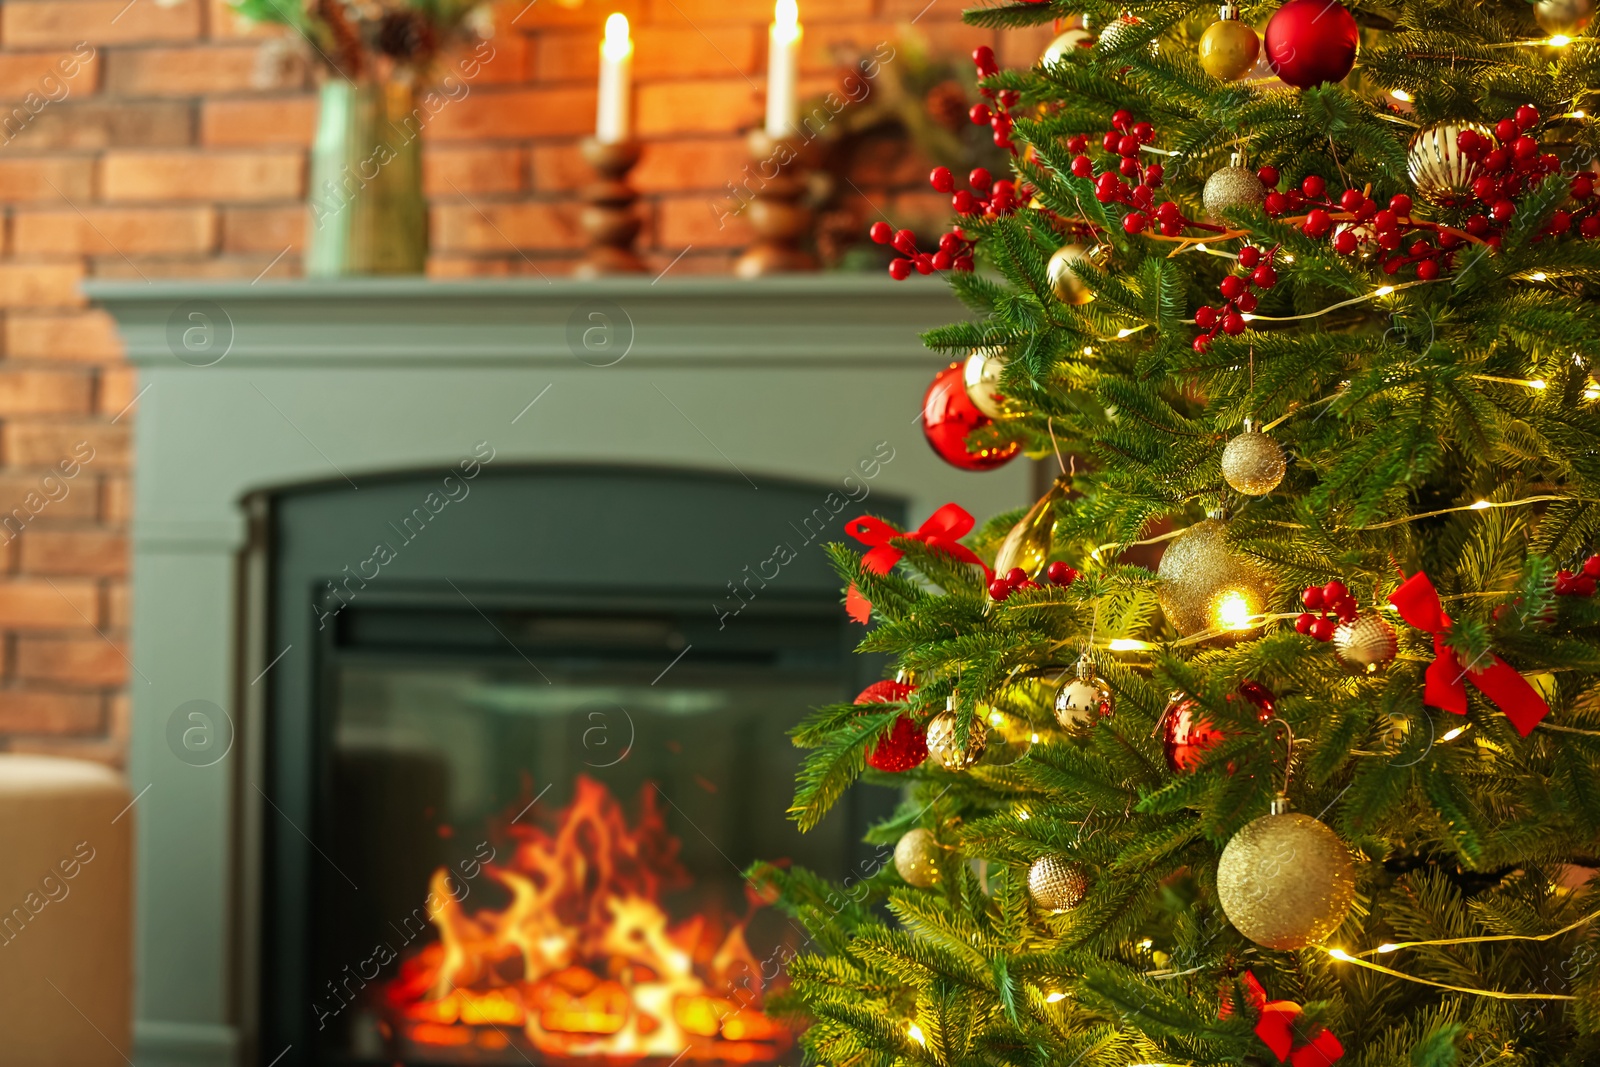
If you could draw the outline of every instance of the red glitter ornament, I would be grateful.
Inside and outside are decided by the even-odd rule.
[[[926,393],[923,408],[923,429],[930,446],[945,461],[962,470],[979,471],[996,468],[1012,460],[1020,451],[1020,442],[1012,441],[998,445],[969,448],[966,440],[972,432],[990,426],[994,421],[981,412],[968,396],[965,385],[963,364],[957,361],[939,373]]]
[[[908,716],[900,715],[894,722],[889,731],[867,750],[866,762],[873,768],[889,772],[904,772],[920,766],[928,755],[925,729]],[[881,680],[870,685],[852,701],[857,705],[877,703],[904,702],[913,690],[913,686],[897,680]]]
[[[1301,89],[1343,81],[1353,67],[1359,41],[1359,30],[1354,17],[1343,7],[1332,0],[1289,0],[1270,19],[1264,32],[1264,48],[1270,67],[1284,83]]]

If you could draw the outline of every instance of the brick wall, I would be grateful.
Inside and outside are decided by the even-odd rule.
[[[12,520],[0,533],[0,748],[121,761],[128,731],[127,542],[136,386],[108,317],[86,306],[77,286],[84,277],[291,277],[297,274],[305,224],[306,158],[317,112],[305,70],[263,60],[263,47],[282,30],[243,23],[222,0],[2,0],[0,15],[0,120],[0,197],[5,213],[0,265],[0,518]],[[565,273],[581,244],[573,195],[588,176],[575,142],[593,127],[598,38],[606,13],[622,9],[634,25],[637,129],[647,148],[636,174],[648,221],[642,242],[655,269],[685,273],[725,271],[750,235],[738,217],[718,228],[711,206],[748,161],[741,133],[761,120],[769,0],[515,0],[496,9],[495,57],[425,130],[425,180],[431,203],[432,275]],[[805,36],[802,90],[819,94],[837,82],[832,47],[847,42],[868,51],[909,24],[934,48],[960,54],[988,41],[1009,61],[1027,64],[1042,48],[1039,33],[994,36],[959,24],[960,0],[800,0]],[[861,213],[939,210],[921,181],[927,164],[893,145],[860,163]]]

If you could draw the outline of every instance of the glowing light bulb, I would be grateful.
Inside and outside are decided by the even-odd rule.
[[[1153,940],[1148,938],[1138,941],[1138,948],[1145,950],[1149,950],[1153,945]]]
[[[1119,328],[1117,335],[1117,339],[1123,339],[1135,332],[1133,329],[1125,328]]]
[[[1393,293],[1395,290],[1393,286],[1386,285],[1380,287],[1374,291],[1374,295],[1378,297],[1384,297]]]
[[[1031,735],[1031,743],[1037,743],[1040,741],[1040,737],[1036,732]]]
[[[1529,276],[1531,280],[1538,281],[1542,281],[1546,280],[1547,276],[1544,272],[1535,272]]]
[[[1549,46],[1558,48],[1565,47],[1570,44],[1572,39],[1568,36],[1563,34],[1558,34],[1550,37],[1547,42]]]
[[[1231,630],[1247,630],[1252,628],[1251,619],[1255,612],[1246,594],[1236,590],[1229,590],[1222,595],[1216,604],[1215,617],[1221,628]]]
[[[797,0],[777,0],[774,7],[774,36],[784,42],[794,41],[799,35],[799,16]]]
[[[1083,354],[1087,356],[1092,356],[1094,353],[1093,348],[1089,346],[1085,346],[1083,350]]]
[[[1587,118],[1586,112],[1580,109],[1572,112],[1571,117],[1581,120]]]
[[[1391,943],[1386,943],[1381,945],[1377,948],[1377,952],[1382,953],[1389,953],[1398,950],[1399,946]]]
[[[1401,89],[1394,89],[1390,94],[1393,99],[1403,102],[1409,103],[1414,99],[1409,93]]]
[[[1543,379],[1535,379],[1527,382],[1526,384],[1531,388],[1537,390],[1542,390],[1546,388],[1547,384]]]
[[[1108,644],[1108,649],[1114,651],[1134,651],[1146,649],[1150,646],[1145,642],[1133,639],[1123,638],[1114,638]]]
[[[605,23],[603,53],[606,58],[618,61],[628,56],[632,49],[628,17],[624,14],[619,12],[610,15]]]
[[[1018,818],[1023,821],[1027,821],[1030,817],[1026,809],[1018,809],[1017,812]]]
[[[999,712],[995,712],[990,715],[990,720],[993,725],[998,726],[1002,725],[1003,721],[1003,717]]]
[[[1066,998],[1066,993],[1056,991],[1048,994],[1045,999],[1046,999],[1047,1003],[1056,1003]]]
[[[1479,499],[1469,506],[1473,510],[1483,510],[1492,507],[1491,503],[1483,499]]]
[[[1350,961],[1351,957],[1341,948],[1333,948],[1327,950],[1329,956],[1335,959],[1343,961]]]
[[[908,1028],[908,1036],[919,1044],[925,1047],[927,1043],[924,1033],[916,1023],[911,1023]]]
[[[1582,395],[1584,400],[1591,400],[1600,399],[1600,386],[1595,386],[1591,385],[1583,390]]]
[[[1449,730],[1440,739],[1442,743],[1452,741],[1466,731],[1466,727],[1457,727]]]

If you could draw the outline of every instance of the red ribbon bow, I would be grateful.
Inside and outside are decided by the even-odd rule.
[[[1297,1004],[1287,1000],[1268,1001],[1264,989],[1251,972],[1246,972],[1241,979],[1248,1001],[1260,1014],[1254,1030],[1259,1039],[1271,1050],[1280,1063],[1288,1063],[1293,1067],[1328,1067],[1343,1056],[1343,1045],[1331,1031],[1319,1025],[1309,1041],[1296,1047],[1295,1021],[1303,1009]]]
[[[983,568],[986,579],[993,579],[992,570],[971,550],[957,540],[970,532],[975,524],[975,518],[956,503],[947,503],[932,514],[916,531],[908,533],[872,516],[861,516],[847,523],[845,529],[853,537],[869,547],[862,560],[863,567],[876,574],[887,574],[905,553],[891,543],[896,538],[917,541],[963,562],[975,564]],[[871,604],[852,583],[847,595],[847,610],[851,618],[864,624],[870,619]]]
[[[1469,681],[1502,710],[1520,735],[1526,737],[1548,713],[1548,705],[1522,675],[1498,657],[1490,654],[1491,664],[1475,670],[1475,665],[1462,666],[1455,651],[1446,642],[1452,624],[1430,579],[1420,570],[1390,595],[1389,601],[1409,625],[1434,635],[1435,661],[1426,669],[1424,700],[1426,705],[1460,715],[1467,714],[1468,698],[1465,682]]]

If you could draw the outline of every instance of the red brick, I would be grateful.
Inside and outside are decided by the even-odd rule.
[[[40,370],[9,370],[0,365],[0,417],[22,414],[87,414],[91,396],[92,381],[87,373],[74,371]]]
[[[216,215],[211,207],[172,209],[85,208],[80,210],[22,212],[13,217],[12,248],[20,254],[66,254],[125,255],[208,252],[216,243]]]
[[[733,22],[757,24],[764,32],[772,21],[773,3],[769,0],[650,0],[651,21],[667,25],[680,24],[686,21],[698,25]],[[815,22],[857,20],[870,13],[860,0],[801,0],[800,15],[802,26],[809,29]],[[938,0],[951,5],[958,14],[963,5],[957,0]]]
[[[584,160],[576,142],[532,146],[531,171],[535,189],[541,192],[572,192],[595,180],[597,176],[592,167]],[[637,167],[634,176],[639,172]]]
[[[60,263],[29,263],[9,262],[0,264],[0,307],[9,308],[63,307],[80,306],[85,302],[78,287],[84,273],[81,265]]]
[[[21,536],[19,567],[21,574],[121,576],[127,575],[128,559],[127,539],[123,534],[99,529],[64,529],[59,527],[30,525]]]
[[[526,167],[523,150],[515,148],[430,148],[425,150],[423,158],[425,191],[429,196],[451,197],[484,193],[507,193],[521,190]]]
[[[99,82],[100,55],[87,47],[75,53],[71,48],[36,52],[16,52],[0,56],[0,100],[19,101],[30,91],[46,97],[60,97],[63,84],[69,95],[94,93]]]
[[[35,578],[8,578],[0,582],[0,626],[11,628],[28,628],[85,630],[92,628],[98,613],[99,592],[94,581],[80,578],[61,578],[48,581]],[[12,514],[7,510],[0,518],[8,517]]]
[[[261,40],[283,36],[287,31],[280,25],[252,21],[240,14],[229,0],[206,0],[206,18],[207,36],[213,39],[231,40],[240,39],[254,39]]]
[[[30,735],[16,735],[3,742],[5,751],[22,754],[48,756],[101,763],[114,769],[122,769],[126,761],[126,740],[84,739]]]
[[[162,279],[194,280],[203,279],[252,281],[270,266],[269,278],[285,277],[293,273],[297,258],[293,253],[285,255],[274,265],[277,254],[259,253],[255,254],[220,257],[179,257],[142,260],[134,264],[120,257],[101,257],[90,261],[91,272],[96,278],[146,282]]]
[[[133,498],[131,481],[128,477],[112,476],[103,479],[101,485],[100,520],[107,523],[122,523],[132,520]]]
[[[96,401],[96,411],[108,418],[115,418],[122,414],[134,401],[141,387],[136,372],[132,367],[120,366],[102,369],[99,373]]]
[[[731,132],[752,127],[763,117],[762,91],[740,78],[713,80],[705,79],[646,84],[636,90],[637,133],[642,137],[661,136],[708,132]]]
[[[660,247],[676,252],[691,244],[698,250],[721,248],[743,248],[752,242],[754,235],[745,215],[724,215],[732,204],[728,199],[702,196],[663,198],[657,205],[658,215],[657,232]]]
[[[428,138],[440,140],[498,140],[580,135],[592,132],[595,119],[595,89],[590,86],[581,87],[513,90],[489,89],[477,90],[441,110],[428,126]]]
[[[108,361],[120,359],[124,351],[112,317],[103,311],[93,310],[79,313],[45,314],[13,312],[5,316],[5,354],[14,358]]]
[[[0,160],[0,200],[10,203],[43,200],[60,204],[64,197],[74,202],[88,199],[92,192],[92,162],[86,158],[11,158]]]
[[[222,247],[224,252],[233,253],[269,252],[275,255],[286,248],[296,252],[302,247],[306,230],[306,209],[300,205],[279,207],[229,207],[222,210]]]
[[[513,273],[509,259],[505,257],[485,257],[430,254],[426,271],[428,277],[449,279],[492,276],[497,277],[509,276]]]
[[[99,490],[95,480],[87,477],[64,479],[57,470],[42,469],[33,471],[9,470],[0,474],[0,518],[10,515],[12,508],[23,507],[31,516],[46,517],[52,520],[95,519],[99,512]],[[0,530],[0,541],[11,536]]]
[[[0,426],[0,436],[5,463],[16,466],[54,467],[63,462],[78,462],[81,472],[86,469],[95,473],[128,471],[131,452],[128,419],[112,425],[102,421],[73,420],[69,421],[25,421],[12,419]]]
[[[756,165],[743,138],[722,138],[648,143],[641,160],[632,174],[634,185],[643,193],[672,193],[700,188],[721,195],[727,195],[726,182],[741,184],[748,180],[743,171],[748,165],[755,173]]]
[[[0,732],[58,735],[81,735],[101,732],[104,723],[103,698],[96,693],[32,689],[0,689]]]
[[[120,686],[126,684],[131,671],[122,646],[97,635],[82,637],[45,637],[23,634],[16,641],[16,674],[21,680],[63,683],[84,686]]]
[[[313,140],[318,114],[318,102],[312,95],[280,98],[205,100],[201,102],[200,123],[200,144],[216,147],[292,146],[309,148]]]
[[[440,83],[446,77],[468,85],[473,92],[480,86],[502,84],[517,84],[529,80],[529,69],[533,47],[528,38],[521,33],[501,32],[487,42],[487,48],[480,50],[481,42],[457,45],[441,56],[439,61]]]
[[[256,58],[260,46],[255,44],[224,46],[210,44],[205,46],[114,49],[107,54],[104,71],[106,91],[114,94],[136,96],[200,96],[257,89],[254,83]]]
[[[764,53],[764,36],[755,26],[711,26],[700,29],[681,24],[669,26],[644,26],[635,31],[634,78],[643,81],[738,74],[751,75],[762,69],[758,61]],[[597,37],[588,31],[548,32],[539,35],[535,74],[540,82],[595,81],[598,75],[599,49]]]
[[[168,101],[131,102],[69,101],[46,107],[14,142],[18,147],[30,151],[58,149],[96,149],[121,146],[156,147],[190,144],[193,125],[192,108],[188,102]]]
[[[68,46],[87,39],[92,44],[121,44],[137,42],[198,39],[201,28],[201,7],[198,0],[177,0],[162,4],[124,0],[9,0],[0,9],[0,37],[11,47]]]
[[[578,248],[584,244],[584,236],[578,226],[578,214],[565,204],[535,203],[487,203],[478,200],[475,204],[440,204],[431,209],[433,246],[441,251],[470,251],[502,254],[508,250],[554,250]]]
[[[101,592],[102,602],[100,617],[101,625],[106,628],[121,630],[128,628],[131,617],[131,587],[124,581],[112,581],[106,583]]]
[[[514,0],[501,9],[505,22],[497,21],[497,26],[506,30],[528,31],[549,26],[589,28],[597,45],[603,34],[603,23],[610,12],[621,12],[627,16],[631,25],[637,27],[650,20],[645,18],[645,0],[611,0],[599,9],[594,5],[564,3],[559,0]]]
[[[101,163],[101,190],[107,200],[194,200],[239,201],[297,198],[303,194],[305,162],[302,152],[242,152],[220,153],[127,151],[107,154]]]

